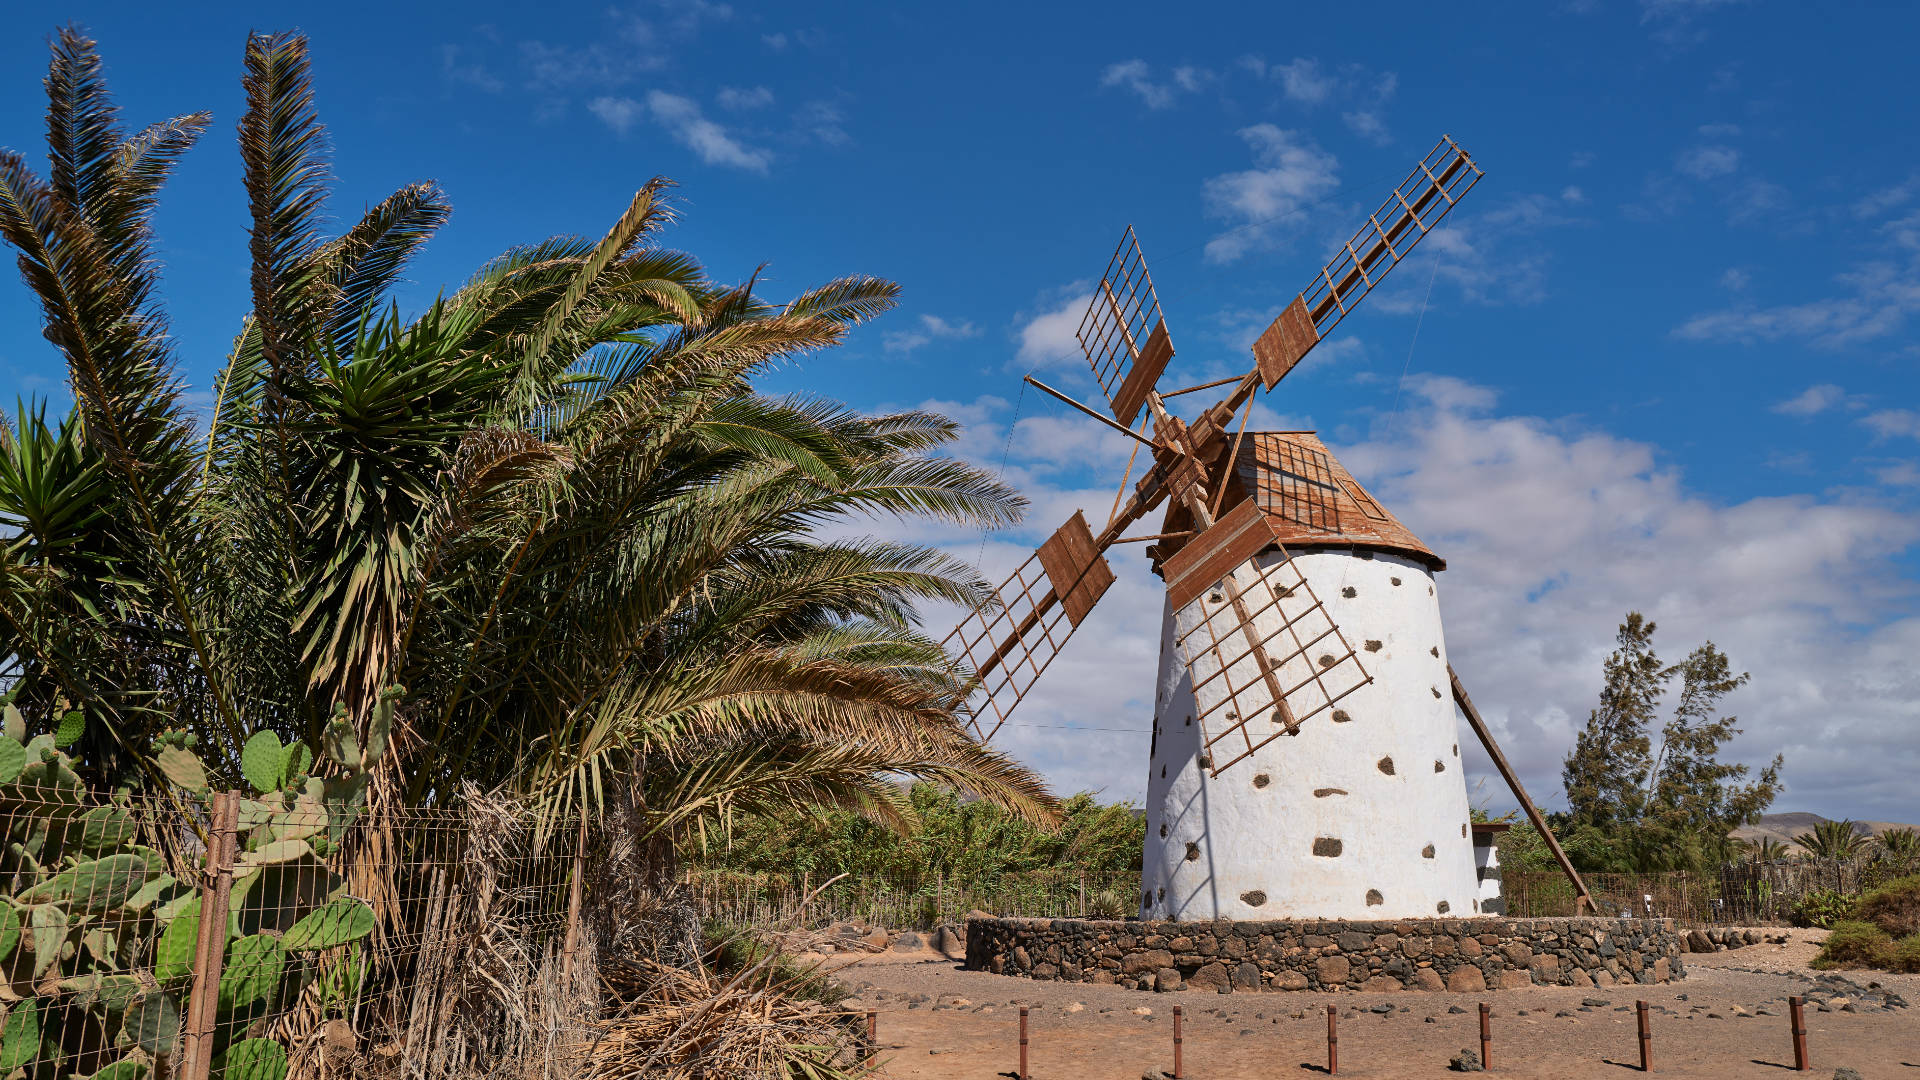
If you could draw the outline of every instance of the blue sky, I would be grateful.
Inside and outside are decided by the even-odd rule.
[[[247,29],[301,28],[312,35],[322,111],[331,129],[342,219],[412,179],[438,179],[457,213],[413,273],[417,303],[509,245],[560,232],[601,232],[650,175],[679,180],[682,220],[669,239],[732,279],[763,265],[772,296],[855,271],[901,280],[905,303],[840,350],[774,376],[769,389],[812,389],[868,408],[938,403],[969,425],[959,450],[1018,482],[1036,501],[1031,529],[988,538],[912,529],[999,573],[1076,507],[1104,513],[1127,453],[1122,441],[1019,389],[1023,370],[1092,397],[1070,334],[1081,302],[1126,223],[1138,229],[1178,351],[1170,382],[1242,371],[1251,339],[1442,132],[1453,134],[1488,173],[1460,211],[1261,406],[1256,424],[1313,426],[1452,567],[1440,580],[1452,657],[1543,803],[1559,802],[1558,762],[1592,702],[1613,626],[1629,607],[1655,616],[1672,659],[1709,635],[1756,677],[1730,704],[1747,722],[1740,757],[1789,756],[1782,809],[1920,820],[1910,781],[1920,752],[1920,338],[1920,131],[1909,122],[1920,7],[1692,0],[1595,0],[1500,7],[1221,5],[1182,19],[1163,4],[755,7],[678,1],[614,5],[281,5],[45,3],[0,12],[0,144],[38,152],[45,35],[70,18],[98,37],[130,122],[208,107],[216,126],[179,172],[157,220],[186,377],[204,392],[246,307],[245,210],[231,128],[240,111],[239,58]],[[1159,620],[1157,585],[1131,553],[1115,557],[1122,580],[1058,665],[1007,744],[1065,785],[1140,795]],[[0,288],[0,392],[66,396],[23,287]]]

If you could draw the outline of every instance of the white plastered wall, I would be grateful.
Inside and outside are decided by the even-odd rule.
[[[1374,680],[1339,701],[1340,719],[1324,711],[1306,720],[1296,736],[1282,736],[1212,779],[1200,765],[1202,742],[1190,679],[1172,648],[1172,611],[1164,616],[1153,751],[1149,773],[1141,913],[1144,918],[1213,919],[1472,917],[1479,893],[1471,841],[1464,827],[1469,816],[1438,604],[1431,573],[1419,562],[1380,552],[1321,550],[1296,553],[1293,559]],[[1259,557],[1263,568],[1279,564],[1277,551]]]

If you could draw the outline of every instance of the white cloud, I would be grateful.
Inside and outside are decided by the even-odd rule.
[[[1578,151],[1569,156],[1569,168],[1577,171],[1589,167],[1596,160],[1597,155],[1590,151]]]
[[[505,81],[496,75],[480,60],[472,56],[469,50],[460,45],[448,44],[441,46],[442,74],[448,81],[471,86],[489,93],[501,93],[506,87]]]
[[[749,88],[723,86],[716,95],[716,101],[721,107],[731,110],[747,110],[765,107],[773,103],[775,97],[766,86],[756,86]]]
[[[1579,186],[1567,185],[1561,192],[1561,200],[1571,205],[1584,205],[1588,200],[1583,190]]]
[[[1920,176],[1912,176],[1903,182],[1877,190],[1863,197],[1853,204],[1852,211],[1856,218],[1865,219],[1876,217],[1909,201],[1920,188]]]
[[[1322,104],[1332,97],[1337,86],[1336,79],[1323,71],[1319,62],[1312,58],[1297,58],[1285,64],[1276,65],[1271,69],[1274,77],[1281,81],[1286,98],[1297,103],[1310,106]]]
[[[1209,216],[1242,221],[1239,226],[1214,238],[1205,246],[1209,260],[1228,263],[1254,250],[1273,246],[1280,236],[1299,223],[1286,221],[1304,206],[1331,193],[1338,185],[1337,160],[1302,134],[1264,123],[1241,129],[1239,135],[1250,145],[1257,168],[1214,176],[1203,184],[1203,203]]]
[[[1920,439],[1920,412],[1908,409],[1889,409],[1875,412],[1863,417],[1861,422],[1882,439],[1900,437]]]
[[[792,131],[803,139],[809,139],[831,146],[841,146],[851,141],[851,137],[845,129],[846,117],[839,107],[825,101],[813,101],[805,104],[794,114]]]
[[[1461,211],[1428,235],[1415,255],[1367,301],[1372,309],[1395,314],[1414,314],[1426,303],[1428,281],[1452,283],[1466,302],[1491,305],[1538,303],[1545,298],[1549,250],[1534,239],[1538,233],[1578,223],[1579,219],[1569,216],[1560,201],[1541,194],[1522,194],[1478,212]]]
[[[1735,172],[1739,165],[1739,152],[1734,148],[1722,145],[1707,145],[1692,148],[1681,153],[1676,160],[1675,170],[1696,180],[1705,181]]]
[[[1895,462],[1881,467],[1875,472],[1876,480],[1885,485],[1895,487],[1920,487],[1920,462],[1909,460]]]
[[[1802,417],[1814,416],[1838,406],[1857,407],[1858,399],[1847,394],[1842,387],[1834,384],[1815,384],[1797,395],[1773,406],[1771,411],[1781,414]]]
[[[589,102],[587,109],[616,132],[625,135],[643,114],[643,106],[632,98],[603,96]]]
[[[966,339],[977,336],[980,331],[969,321],[951,322],[930,314],[922,314],[917,327],[913,329],[887,331],[882,334],[883,349],[890,353],[909,353],[936,340]]]
[[[1077,284],[1062,291],[1064,298],[1055,306],[1046,308],[1026,321],[1018,330],[1019,346],[1016,357],[1017,363],[1032,368],[1054,367],[1070,360],[1085,364],[1076,334],[1092,297],[1085,284]]]
[[[790,40],[787,34],[782,31],[769,34],[763,34],[760,39],[769,49],[775,52],[783,52],[790,46]]]
[[[656,90],[647,93],[646,108],[652,119],[667,129],[677,141],[691,149],[707,164],[731,166],[765,173],[772,159],[771,151],[746,146],[728,134],[722,126],[706,118],[697,103],[688,98]],[[617,131],[624,131],[633,121],[638,105],[630,99],[599,98],[589,105],[592,110]]]
[[[1744,292],[1751,283],[1751,275],[1747,270],[1735,267],[1728,269],[1722,273],[1720,280],[1722,287],[1733,292]]]
[[[1197,92],[1205,75],[1194,67],[1178,67],[1174,69],[1168,82],[1157,82],[1152,78],[1149,63],[1137,58],[1112,64],[1103,71],[1100,82],[1101,87],[1123,87],[1135,93],[1149,109],[1159,110],[1171,107],[1181,92]]]
[[[1704,137],[1718,139],[1737,137],[1742,134],[1742,129],[1739,125],[1730,123],[1713,123],[1699,126],[1697,132]]]
[[[1378,114],[1370,110],[1358,110],[1341,114],[1342,118],[1350,130],[1359,136],[1379,145],[1387,145],[1391,143],[1391,138]]]

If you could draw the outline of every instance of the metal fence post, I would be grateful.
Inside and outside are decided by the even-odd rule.
[[[229,902],[237,843],[238,795],[230,790],[213,794],[210,812],[211,826],[200,898],[200,920],[197,934],[193,984],[189,1004],[181,1080],[206,1080],[210,1070],[221,972],[226,944]]]

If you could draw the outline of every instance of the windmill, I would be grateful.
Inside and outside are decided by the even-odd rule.
[[[1583,906],[1592,902],[1446,661],[1432,576],[1445,564],[1364,490],[1312,432],[1246,432],[1252,404],[1261,391],[1272,391],[1477,183],[1482,170],[1445,135],[1252,345],[1254,366],[1242,376],[1166,391],[1157,386],[1175,351],[1135,233],[1128,227],[1093,294],[1076,336],[1109,405],[1109,417],[1029,377],[1031,384],[1136,441],[1151,460],[1128,496],[1131,459],[1108,522],[1097,534],[1079,510],[956,627],[943,644],[975,673],[970,716],[980,739],[992,739],[1115,580],[1105,553],[1117,544],[1140,542],[1167,589],[1149,778],[1141,915],[1181,919],[1469,916],[1480,910],[1452,707],[1457,705],[1568,875]],[[1174,397],[1229,386],[1227,395],[1187,423],[1167,405]],[[1124,532],[1165,504],[1161,531],[1134,537]]]

